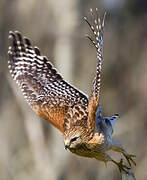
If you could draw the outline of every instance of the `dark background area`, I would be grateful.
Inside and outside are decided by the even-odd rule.
[[[110,179],[117,180],[121,179],[118,169],[112,163],[108,163],[106,168],[104,163],[91,159],[81,158],[64,150],[62,135],[53,127],[45,121],[38,118],[24,100],[20,91],[10,76],[7,66],[8,30],[17,30],[31,39],[34,45],[38,46],[44,55],[46,55],[62,74],[65,79],[86,93],[90,93],[92,82],[94,76],[96,64],[96,53],[93,47],[84,35],[91,32],[83,19],[84,16],[90,16],[89,9],[98,7],[101,15],[107,10],[107,14],[105,23],[104,44],[104,62],[103,66],[101,96],[100,100],[103,108],[103,116],[111,115],[115,113],[119,113],[120,117],[115,126],[114,136],[120,139],[126,150],[129,152],[137,155],[136,161],[138,165],[133,168],[135,175],[138,180],[147,180],[147,174],[146,168],[147,164],[147,62],[147,0],[141,0],[78,0],[71,1],[67,0],[46,0],[42,1],[28,0],[0,0],[0,180],[48,180],[46,179],[55,180],[97,180],[95,179],[103,180]],[[119,158],[116,153],[114,153],[114,157]]]

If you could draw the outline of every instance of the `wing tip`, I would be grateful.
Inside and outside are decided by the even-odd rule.
[[[41,52],[39,48],[35,46],[34,48],[36,55],[41,56]]]
[[[19,41],[23,41],[23,37],[21,33],[17,30],[13,31],[10,30],[8,35],[8,39],[11,41],[9,42],[17,40]]]

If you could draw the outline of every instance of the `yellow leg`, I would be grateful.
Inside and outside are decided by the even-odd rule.
[[[98,160],[105,162],[105,166],[107,163],[107,162],[111,162],[110,161],[117,165],[117,167],[118,167],[120,172],[123,171],[128,174],[129,172],[129,170],[130,168],[123,164],[123,160],[121,158],[120,162],[118,162],[112,159],[107,153],[102,153],[104,154],[99,154],[99,156],[94,157]]]
[[[123,149],[122,153],[126,159],[130,166],[130,168],[132,164],[130,163],[133,163],[136,167],[136,162],[132,159],[136,157],[135,155],[129,154],[124,150]]]
[[[124,171],[124,172],[128,174],[129,172],[129,170],[130,168],[123,164],[123,160],[121,158],[120,162],[116,162],[115,160],[111,159],[111,161],[115,164],[116,164],[119,169],[120,172]]]
[[[125,151],[120,143],[117,139],[112,139],[112,143],[111,148],[112,149],[115,151],[120,152],[123,154],[130,166],[130,168],[133,163],[136,167],[136,162],[132,159],[137,156],[130,154],[129,154]]]

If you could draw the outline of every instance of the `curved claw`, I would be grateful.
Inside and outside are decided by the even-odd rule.
[[[117,162],[113,160],[111,161],[114,163],[118,166],[120,172],[124,171],[124,172],[128,174],[130,172],[128,171],[130,168],[123,164],[123,159],[121,159],[120,162]]]
[[[123,153],[123,154],[125,157],[131,168],[132,163],[131,165],[132,162],[136,167],[136,162],[132,159],[137,156],[131,154]]]

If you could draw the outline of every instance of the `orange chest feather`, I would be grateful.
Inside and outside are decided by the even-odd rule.
[[[105,138],[103,134],[102,133],[98,134],[100,133],[95,133],[95,135],[93,137],[88,143],[90,146],[94,146],[104,144],[105,140]]]

